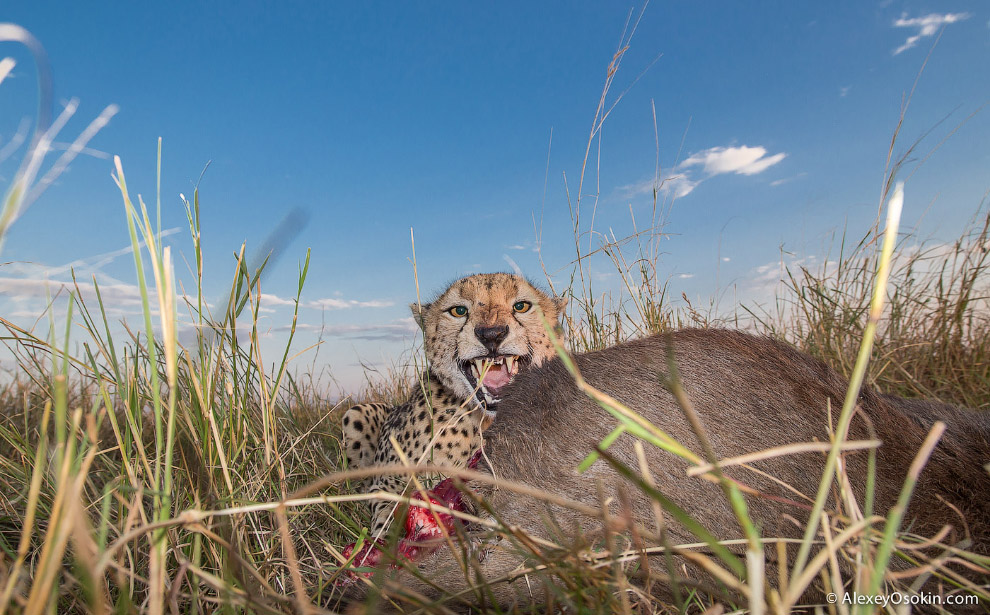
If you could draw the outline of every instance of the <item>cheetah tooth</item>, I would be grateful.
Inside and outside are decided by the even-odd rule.
[[[510,374],[514,373],[515,361],[515,357],[511,356],[505,356],[506,371]]]

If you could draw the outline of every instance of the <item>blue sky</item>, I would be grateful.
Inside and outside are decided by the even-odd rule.
[[[567,192],[575,199],[581,166],[605,77],[631,11],[634,22],[642,7],[609,2],[505,3],[480,8],[470,3],[141,3],[108,5],[35,1],[4,4],[0,19],[25,26],[46,46],[54,74],[56,109],[75,96],[80,107],[61,135],[67,143],[111,103],[120,109],[79,158],[14,225],[1,255],[0,313],[26,326],[43,307],[43,281],[66,282],[68,264],[120,292],[114,317],[133,319],[133,269],[120,195],[111,179],[112,155],[121,156],[130,188],[153,202],[156,139],[163,137],[163,228],[184,228],[180,192],[189,196],[206,163],[201,196],[208,296],[222,295],[241,241],[257,247],[290,210],[298,207],[309,219],[264,281],[267,347],[274,349],[288,324],[298,262],[313,248],[297,350],[324,336],[319,358],[347,389],[361,382],[361,362],[378,366],[398,359],[415,339],[406,304],[415,299],[409,228],[414,228],[420,287],[428,294],[461,274],[517,267],[535,279],[542,276],[532,218],[543,216],[542,257],[549,271],[567,275],[573,254]],[[783,249],[795,260],[821,256],[835,231],[865,232],[876,214],[889,141],[904,101],[939,32],[943,32],[914,93],[895,154],[933,129],[917,150],[921,158],[990,98],[990,10],[980,1],[777,3],[756,8],[728,2],[654,2],[646,8],[607,98],[607,108],[624,92],[596,140],[583,191],[583,231],[597,192],[596,229],[629,234],[631,211],[641,228],[650,219],[657,154],[654,109],[669,210],[661,265],[674,297],[684,292],[697,301],[762,298]],[[936,238],[951,239],[990,188],[990,114],[985,110],[972,117],[909,177],[905,222]],[[33,65],[23,48],[0,42],[0,55],[18,63],[0,86],[0,149],[37,105]],[[185,230],[168,235],[185,285],[192,247]],[[4,188],[17,167],[17,154],[0,163]],[[617,283],[601,267],[601,289]],[[314,359],[310,352],[297,359],[302,370]]]

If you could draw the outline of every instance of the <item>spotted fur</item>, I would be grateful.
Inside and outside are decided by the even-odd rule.
[[[352,469],[403,463],[463,467],[481,443],[481,433],[494,420],[498,403],[497,394],[488,392],[471,379],[469,365],[473,360],[499,356],[515,357],[521,369],[540,365],[555,354],[541,316],[554,325],[563,306],[562,300],[547,295],[519,276],[503,273],[473,275],[456,281],[433,301],[424,305],[411,304],[413,316],[423,331],[429,368],[423,375],[417,389],[408,401],[394,408],[383,404],[361,404],[350,408],[343,417],[343,435],[349,463]],[[402,494],[408,485],[405,476],[383,475],[371,480],[370,490]],[[387,527],[394,506],[388,502],[375,502],[372,507],[372,534],[376,535]],[[429,485],[441,477],[423,477]],[[460,306],[468,311],[462,316],[458,315]]]

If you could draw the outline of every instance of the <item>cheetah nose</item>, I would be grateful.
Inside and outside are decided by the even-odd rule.
[[[509,330],[507,325],[493,326],[485,327],[479,326],[475,328],[475,332],[476,336],[489,351],[491,354],[496,354],[499,346],[503,340],[507,337]]]

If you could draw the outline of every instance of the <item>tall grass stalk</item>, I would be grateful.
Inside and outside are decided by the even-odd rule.
[[[159,234],[155,233],[148,218],[147,208],[141,200],[140,218],[128,194],[126,181],[119,157],[113,157],[117,173],[115,178],[124,202],[144,316],[148,356],[152,366],[157,364],[157,348],[155,331],[152,325],[152,313],[141,255],[141,242],[138,237],[138,228],[143,236],[143,243],[147,247],[155,282],[157,309],[160,319],[162,345],[165,356],[165,367],[168,392],[165,406],[162,402],[157,369],[151,371],[151,388],[153,404],[155,444],[154,485],[154,519],[160,522],[171,516],[172,491],[172,465],[174,446],[178,348],[176,322],[176,303],[170,247],[162,245],[160,239],[160,210],[157,215],[159,222]],[[166,564],[166,549],[164,529],[153,532],[150,566],[150,613],[160,615],[164,606],[164,597],[161,593],[165,586]],[[160,165],[161,151],[159,140],[158,181],[160,186]]]
[[[878,324],[882,316],[887,290],[887,285],[903,202],[903,184],[898,183],[888,203],[887,216],[882,249],[869,317],[857,360],[838,421],[832,447],[827,456],[822,480],[815,498],[815,502],[805,528],[804,538],[797,554],[791,574],[791,578],[798,578],[803,573],[832,483],[832,475],[836,472],[840,447],[846,440],[853,413],[864,381]],[[801,594],[792,594],[787,601],[792,604]]]

